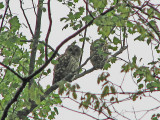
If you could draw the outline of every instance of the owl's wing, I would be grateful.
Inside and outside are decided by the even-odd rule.
[[[65,77],[66,76],[66,72],[70,63],[70,56],[66,54],[61,55],[60,57],[58,57],[57,61],[58,59],[58,64],[56,64],[54,70],[53,83],[51,84],[53,84],[59,81]]]

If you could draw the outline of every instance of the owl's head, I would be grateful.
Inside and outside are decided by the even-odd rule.
[[[66,53],[71,55],[75,57],[78,57],[78,59],[81,55],[81,48],[79,46],[72,44],[68,46],[65,52]]]

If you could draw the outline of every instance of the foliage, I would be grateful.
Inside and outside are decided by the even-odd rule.
[[[73,29],[73,34],[61,42],[58,46],[51,47],[48,43],[52,38],[50,34],[52,26],[52,20],[51,16],[52,11],[50,6],[55,4],[48,0],[47,4],[47,8],[44,0],[39,0],[39,2],[33,1],[32,6],[28,7],[35,12],[31,14],[36,18],[32,24],[29,16],[27,16],[27,9],[25,9],[26,2],[19,0],[20,4],[21,14],[15,14],[16,10],[11,7],[10,1],[0,2],[0,11],[4,11],[0,16],[1,25],[0,28],[0,66],[0,115],[1,119],[24,119],[29,120],[30,118],[37,119],[55,119],[59,112],[57,106],[67,108],[62,105],[63,99],[61,98],[66,98],[78,104],[79,108],[79,113],[84,114],[94,119],[98,119],[98,116],[103,117],[106,119],[134,119],[120,113],[115,106],[127,101],[135,102],[147,96],[155,100],[159,101],[159,98],[151,97],[154,92],[160,91],[160,70],[159,68],[160,58],[156,56],[160,53],[160,33],[158,24],[159,24],[160,17],[159,4],[150,1],[130,0],[60,0],[56,0],[69,10],[68,14],[60,18],[60,22],[65,24],[62,29],[63,31]],[[40,82],[43,78],[52,74],[52,69],[49,65],[50,61],[53,66],[59,62],[55,59],[60,48],[70,40],[76,36],[80,39],[75,42],[82,44],[82,51],[85,52],[83,44],[90,43],[96,39],[91,34],[86,36],[86,33],[92,33],[91,30],[96,28],[97,34],[102,41],[107,41],[110,54],[102,72],[97,79],[97,88],[101,87],[101,93],[96,93],[81,91],[81,87],[78,83],[74,84],[67,82],[63,79],[58,83],[51,86],[49,85],[45,88]],[[126,75],[131,74],[133,81],[133,86],[136,85],[135,91],[128,91],[123,87],[124,79],[122,81],[120,85],[110,80],[113,74],[109,73],[113,66],[119,62],[121,59],[121,73]],[[130,49],[130,42],[137,43],[135,42],[146,44],[152,48],[152,56],[153,60],[150,60],[146,63],[141,63],[143,58],[139,59],[138,55],[134,55],[130,61],[129,51],[135,51]],[[74,73],[74,77],[71,81],[90,73],[96,69],[92,68],[84,71],[85,67],[82,63],[81,71],[78,75]],[[49,21],[49,25],[47,33],[42,29],[42,25],[47,21],[41,20],[43,15],[48,15]],[[153,120],[158,120],[160,113],[156,113],[149,117]],[[88,114],[87,110],[92,110],[98,113],[96,117]],[[118,56],[126,50],[127,51],[128,59]],[[145,111],[149,112],[155,110],[159,110],[159,106]],[[46,35],[44,40],[42,35]],[[136,111],[133,111],[136,117]],[[103,54],[101,50],[99,53]],[[23,15],[23,21],[21,18]],[[53,41],[56,43],[59,41]],[[88,61],[87,59],[85,65]],[[76,112],[76,110],[71,110]]]

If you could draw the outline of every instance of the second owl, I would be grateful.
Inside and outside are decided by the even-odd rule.
[[[106,41],[98,39],[96,40],[91,44],[90,51],[90,55],[92,58],[91,57],[91,62],[94,68],[99,69],[103,69],[104,66],[106,61],[108,58],[108,54],[109,54],[108,50],[108,46],[106,42]]]

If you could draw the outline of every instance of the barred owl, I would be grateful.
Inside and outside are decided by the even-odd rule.
[[[65,51],[65,53],[58,57],[58,64],[55,65],[54,69],[53,78],[54,76],[52,84],[56,83],[57,82],[64,78],[71,72],[75,71],[79,66],[79,60],[81,55],[81,51],[80,47],[76,46],[78,45],[70,44],[72,45],[69,45]]]
[[[109,54],[108,50],[108,46],[106,42],[106,41],[98,39],[99,40],[96,40],[91,44],[90,49],[90,55],[92,58],[91,57],[91,62],[94,68],[95,67],[97,69],[102,69],[104,67],[105,63],[108,58],[108,54]]]

